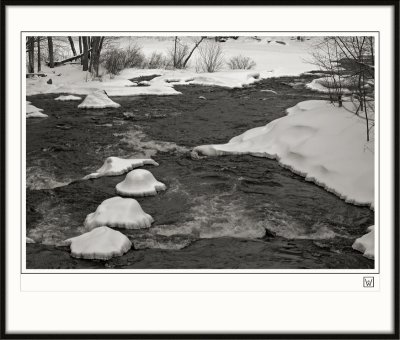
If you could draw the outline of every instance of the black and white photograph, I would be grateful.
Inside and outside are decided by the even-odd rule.
[[[378,229],[375,219],[375,150],[379,135],[375,125],[379,118],[375,112],[377,69],[376,59],[379,54],[378,36],[374,33],[289,32],[278,34],[235,32],[224,33],[203,31],[192,34],[177,32],[142,35],[113,32],[86,33],[88,32],[24,34],[22,57],[25,69],[24,108],[25,154],[26,226],[22,242],[26,243],[25,269],[327,269],[374,269]]]
[[[400,0],[275,2],[216,3],[99,1],[3,0],[0,5],[1,86],[0,145],[1,192],[0,265],[0,339],[400,339],[399,295],[400,203],[400,71]]]

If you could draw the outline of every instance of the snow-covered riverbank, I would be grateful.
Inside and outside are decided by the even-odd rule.
[[[227,144],[211,145],[205,145],[194,148],[195,153],[210,156],[217,156],[229,154],[250,154],[255,156],[273,158],[277,159],[281,165],[290,169],[294,172],[336,194],[347,202],[374,207],[374,149],[373,142],[366,142],[366,133],[365,120],[342,108],[325,101],[305,101],[288,110],[288,116],[276,120],[264,126],[252,129],[232,139]]]

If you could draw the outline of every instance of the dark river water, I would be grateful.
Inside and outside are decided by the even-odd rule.
[[[285,109],[305,100],[325,98],[298,85],[294,87],[288,83],[310,81],[310,78],[286,78],[268,79],[242,90],[193,86],[175,87],[183,95],[166,97],[113,97],[123,107],[116,109],[82,111],[76,108],[77,102],[54,102],[55,95],[42,95],[26,98],[50,116],[44,120],[27,120],[27,235],[38,243],[27,245],[27,268],[276,268],[373,268],[374,263],[351,248],[354,239],[364,234],[367,227],[374,224],[374,212],[368,208],[347,204],[334,195],[283,168],[274,160],[249,156],[229,156],[192,159],[190,152],[192,147],[203,144],[223,143],[251,128],[263,125],[285,114]],[[153,216],[155,222],[150,229],[134,230],[119,230],[130,238],[134,248],[123,256],[106,262],[81,260],[70,258],[68,248],[58,245],[62,240],[85,232],[83,222],[87,214],[93,212],[102,201],[115,195],[115,185],[123,180],[125,175],[84,181],[78,179],[100,167],[108,156],[135,157],[151,156],[159,163],[159,167],[146,166],[156,178],[167,185],[167,190],[156,196],[138,199],[144,211]],[[260,90],[273,89],[277,94]]]

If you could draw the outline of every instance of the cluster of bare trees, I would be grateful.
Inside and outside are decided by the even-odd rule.
[[[374,76],[375,72],[374,65],[375,61],[374,42],[374,38],[366,36],[355,36],[345,37],[339,36],[337,37],[324,37],[316,46],[315,52],[312,53],[313,57],[313,63],[319,66],[325,75],[325,82],[318,81],[328,89],[331,101],[337,103],[341,108],[345,95],[353,104],[353,110],[356,115],[365,118],[366,124],[366,133],[367,141],[370,141],[370,133],[374,126]]]
[[[41,64],[43,59],[47,59],[46,63],[51,68],[61,65],[67,62],[78,60],[81,62],[83,71],[90,71],[96,78],[99,74],[100,54],[102,49],[105,37],[103,36],[78,36],[79,54],[77,52],[75,45],[74,38],[70,36],[67,37],[73,56],[60,60],[55,61],[55,40],[57,43],[56,48],[65,48],[65,45],[60,44],[66,37],[38,36],[30,36],[26,38],[26,51],[28,55],[28,73],[33,74],[35,73],[35,59],[37,62],[37,72],[41,73]],[[42,53],[44,49],[47,53],[46,54]]]

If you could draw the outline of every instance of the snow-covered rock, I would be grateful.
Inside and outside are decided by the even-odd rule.
[[[71,95],[65,95],[67,96],[62,95],[56,98],[55,99],[55,100],[62,101],[77,101],[82,99],[82,98],[77,96]]]
[[[124,181],[121,182],[116,185],[116,190],[119,195],[136,197],[156,195],[158,191],[162,191],[166,189],[165,184],[156,180],[151,172],[147,170],[141,169],[137,169],[128,173]]]
[[[119,108],[120,104],[113,102],[107,95],[104,90],[97,90],[87,96],[82,103],[78,105],[78,108],[85,109],[89,109],[96,108],[94,109],[109,108]]]
[[[71,256],[78,258],[91,259],[108,260],[116,256],[121,256],[129,250],[132,244],[126,236],[120,232],[109,228],[105,226],[101,226],[79,236],[66,240],[64,244],[70,245],[71,252]]]
[[[291,114],[275,120],[264,126],[251,129],[240,135],[231,139],[227,144],[197,146],[193,151],[194,155],[201,154],[212,156],[231,154],[250,154],[256,156],[277,159],[281,165],[334,193],[351,203],[374,206],[374,161],[373,142],[366,143],[366,124],[364,119],[355,115],[344,108],[338,108],[328,102],[320,101],[300,104],[290,110]]]
[[[49,115],[42,113],[43,109],[38,108],[31,104],[31,102],[27,101],[26,102],[26,118],[45,118]]]
[[[359,238],[353,243],[352,248],[362,253],[366,257],[370,259],[374,259],[375,249],[374,245],[375,241],[375,226],[371,226],[367,229],[368,233]]]
[[[32,239],[28,237],[26,237],[26,243],[33,244],[36,242]]]
[[[151,159],[125,159],[117,157],[108,157],[101,168],[100,168],[94,173],[92,173],[84,177],[83,179],[88,179],[101,177],[106,176],[116,176],[121,175],[135,168],[140,167],[146,165],[151,165],[158,166],[158,163]]]
[[[84,223],[86,228],[91,229],[101,226],[105,226],[128,229],[137,229],[148,228],[154,220],[151,216],[143,211],[140,205],[135,199],[129,198],[113,197],[102,202],[98,207],[94,213],[89,214],[86,218]]]

